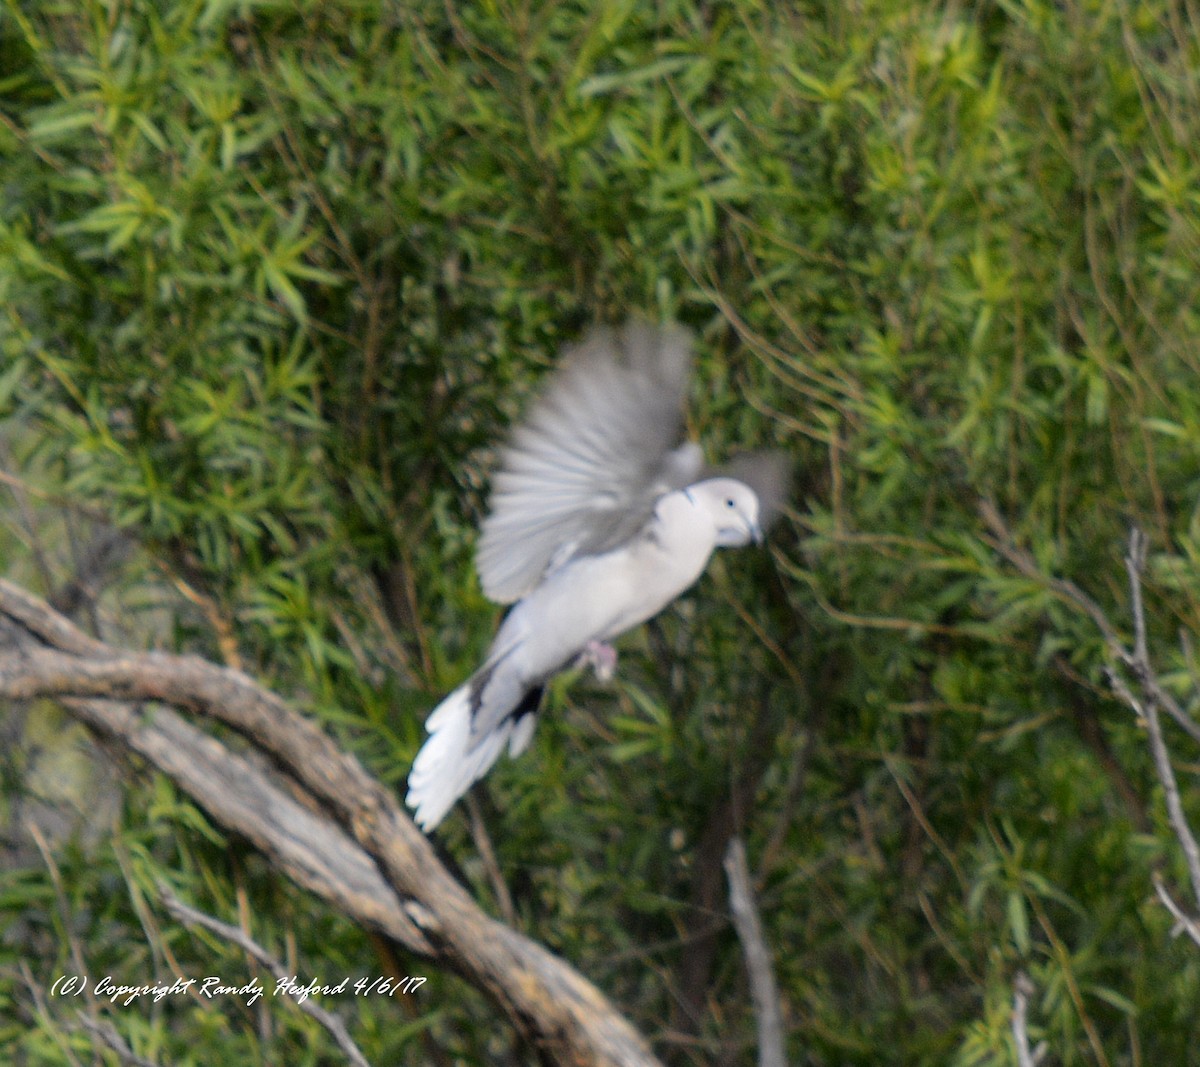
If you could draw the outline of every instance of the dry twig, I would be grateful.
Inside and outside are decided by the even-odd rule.
[[[1073,582],[1044,574],[1030,553],[1016,545],[1006,524],[990,501],[980,502],[980,515],[993,533],[992,546],[1021,573],[1041,583],[1088,615],[1101,633],[1113,662],[1104,670],[1110,686],[1119,699],[1133,710],[1145,727],[1156,774],[1163,789],[1169,822],[1182,850],[1197,908],[1200,909],[1200,847],[1188,822],[1158,711],[1165,711],[1194,740],[1200,744],[1200,726],[1161,684],[1150,660],[1142,583],[1148,545],[1145,534],[1135,527],[1131,532],[1125,562],[1130,594],[1130,613],[1134,634],[1132,648],[1126,644],[1101,607]],[[1200,921],[1187,915],[1172,897],[1160,878],[1155,878],[1156,892],[1176,921],[1176,932],[1185,932],[1200,946]],[[1132,685],[1122,670],[1132,677]]]
[[[1017,973],[1014,983],[1013,1005],[1011,1023],[1019,1067],[1037,1067],[1045,1057],[1048,1048],[1044,1041],[1031,1049],[1029,1043],[1027,1024],[1028,1001],[1036,991],[1032,982],[1024,972]]]
[[[160,1067],[156,1062],[134,1053],[118,1031],[107,1021],[95,1018],[81,1012],[78,1016],[78,1024],[118,1056],[121,1062],[132,1067]]]
[[[166,884],[159,882],[159,892],[164,905],[174,918],[188,926],[199,926],[236,945],[258,961],[271,972],[278,982],[286,979],[289,973],[282,963],[237,926],[220,921],[183,903]],[[341,1018],[323,1008],[311,998],[302,1000],[292,998],[300,1010],[316,1020],[333,1037],[354,1067],[371,1067],[349,1034]]]
[[[1029,552],[1017,546],[1009,529],[993,505],[985,501],[979,505],[980,515],[994,534],[989,543],[1022,574],[1046,586],[1061,599],[1081,610],[1091,619],[1100,632],[1113,659],[1136,676],[1140,685],[1149,687],[1156,701],[1193,740],[1200,744],[1200,724],[1187,713],[1173,696],[1161,686],[1152,670],[1147,672],[1148,660],[1140,659],[1128,649],[1101,607],[1075,583],[1045,574]],[[1133,536],[1144,537],[1140,531],[1135,531]],[[1144,616],[1142,635],[1144,641]],[[1138,593],[1140,605],[1140,583]]]
[[[770,956],[755,903],[744,846],[739,837],[732,837],[724,856],[724,866],[729,885],[730,906],[735,928],[741,942],[757,1017],[759,1044],[759,1067],[786,1067],[784,1036],[779,996]]]
[[[1146,561],[1146,537],[1139,529],[1131,533],[1128,553],[1125,561],[1129,579],[1135,638],[1130,668],[1139,684],[1141,695],[1140,701],[1113,669],[1108,672],[1110,682],[1118,694],[1145,722],[1152,756],[1163,791],[1170,822],[1183,851],[1197,904],[1200,907],[1200,847],[1187,821],[1158,713],[1162,700],[1162,690],[1149,659],[1141,584],[1141,577]]]

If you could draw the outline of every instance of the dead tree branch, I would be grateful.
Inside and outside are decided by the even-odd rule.
[[[729,885],[730,908],[735,928],[742,946],[757,1017],[759,1048],[759,1067],[785,1067],[786,1061],[783,1025],[778,991],[769,949],[766,943],[754,898],[744,846],[740,838],[733,837],[724,856],[724,866]]]
[[[1141,688],[1142,700],[1136,701],[1127,686],[1116,687],[1116,672],[1109,670],[1110,680],[1119,694],[1145,721],[1151,750],[1159,780],[1163,787],[1169,819],[1183,851],[1197,904],[1200,907],[1200,848],[1186,818],[1158,713],[1162,690],[1149,659],[1141,584],[1141,576],[1145,566],[1147,545],[1145,535],[1136,528],[1131,534],[1128,554],[1125,561],[1129,579],[1135,638],[1132,670]]]
[[[1019,1067],[1037,1067],[1045,1057],[1048,1046],[1043,1041],[1031,1049],[1028,1035],[1027,1022],[1028,1002],[1036,991],[1033,983],[1024,972],[1018,972],[1014,983],[1013,1006],[1011,1018],[1011,1024]]]
[[[638,1067],[657,1063],[645,1042],[592,984],[540,945],[483,913],[447,871],[393,796],[323,732],[245,674],[191,656],[130,652],[95,641],[40,599],[0,579],[0,699],[56,698],[82,722],[168,776],[224,827],[247,838],[285,874],[357,922],[388,935],[412,951],[451,968],[491,997],[521,1034],[554,1062],[581,1067]],[[199,729],[170,708],[218,721],[242,735],[251,751],[266,757],[277,774]]]
[[[1114,693],[1144,722],[1157,777],[1163,789],[1169,821],[1182,851],[1197,908],[1200,909],[1200,847],[1186,817],[1159,712],[1161,708],[1194,740],[1200,744],[1200,726],[1162,685],[1150,660],[1142,585],[1147,556],[1146,534],[1136,528],[1131,531],[1125,565],[1128,578],[1133,639],[1132,648],[1127,645],[1100,606],[1073,582],[1045,575],[1029,552],[1017,546],[1009,529],[993,505],[985,501],[980,504],[980,514],[994,536],[990,544],[1021,573],[1047,586],[1057,595],[1083,612],[1092,620],[1103,637],[1112,661],[1104,672]],[[1156,879],[1156,892],[1176,921],[1176,930],[1185,932],[1200,945],[1200,924],[1176,903],[1160,879]],[[1122,670],[1132,678],[1132,685]]]
[[[1071,604],[1088,616],[1099,630],[1113,659],[1134,674],[1141,686],[1149,687],[1156,701],[1193,740],[1200,745],[1200,724],[1187,713],[1173,696],[1162,687],[1152,670],[1147,673],[1149,659],[1136,657],[1136,640],[1134,651],[1129,650],[1101,607],[1074,583],[1045,574],[1031,554],[1016,544],[1010,531],[993,505],[985,501],[979,507],[981,516],[994,535],[988,542],[1019,572],[1047,587],[1061,599]],[[1144,615],[1142,635],[1144,640]]]

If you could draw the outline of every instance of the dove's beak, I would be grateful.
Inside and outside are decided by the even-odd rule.
[[[755,545],[762,545],[764,540],[763,530],[757,521],[750,524],[750,533],[752,540]]]

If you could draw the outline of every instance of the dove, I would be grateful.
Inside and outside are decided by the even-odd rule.
[[[722,470],[707,471],[700,446],[680,439],[692,361],[690,333],[680,327],[631,321],[618,329],[597,328],[566,353],[502,451],[475,555],[483,593],[497,604],[511,605],[478,670],[435,708],[424,723],[428,735],[410,770],[406,800],[418,825],[427,832],[436,827],[458,799],[490,769],[506,748],[511,758],[520,755],[531,742],[545,685],[555,674],[573,665],[591,665],[603,680],[612,676],[617,656],[609,642],[657,614],[699,580],[715,549],[757,543],[786,489],[785,459],[776,452],[747,453]]]

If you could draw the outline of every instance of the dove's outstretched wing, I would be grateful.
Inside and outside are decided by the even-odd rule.
[[[631,322],[618,329],[597,329],[564,356],[564,362],[503,451],[477,553],[477,567],[485,594],[498,603],[513,603],[535,588],[547,572],[578,556],[606,552],[638,533],[652,515],[655,501],[665,493],[692,483],[704,466],[696,444],[678,446],[691,364],[690,336],[683,328]]]

